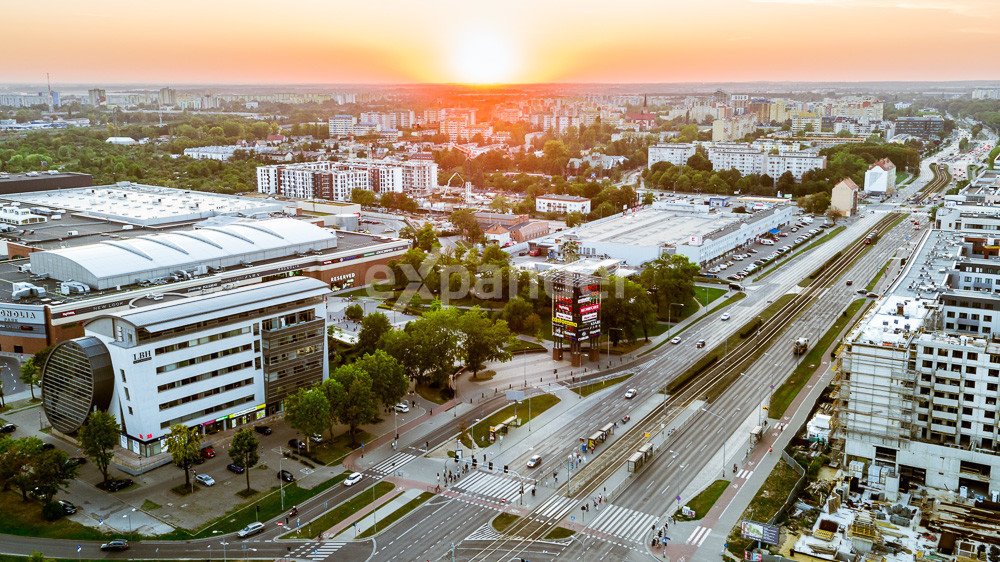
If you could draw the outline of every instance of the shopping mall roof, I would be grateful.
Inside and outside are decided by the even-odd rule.
[[[212,226],[185,231],[145,235],[125,240],[112,240],[76,247],[35,252],[30,255],[32,273],[63,281],[80,281],[95,289],[103,289],[146,281],[154,282],[174,276],[187,277],[215,269],[337,248],[337,236],[333,231],[306,222],[287,218],[235,223],[222,226]]]

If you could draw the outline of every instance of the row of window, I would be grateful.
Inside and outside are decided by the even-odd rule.
[[[311,297],[284,304],[270,306],[258,309],[245,311],[198,322],[150,334],[146,329],[140,329],[138,341],[163,338],[194,332],[201,332],[220,326],[246,320],[255,320],[262,317],[281,313],[286,311],[322,303],[322,297]]]
[[[183,379],[164,384],[158,386],[157,392],[163,392],[205,380],[224,375],[240,370],[252,367],[254,363],[250,361],[239,363]]]
[[[276,330],[311,321],[315,319],[314,310],[310,309],[304,311],[288,314],[274,318],[267,319],[262,322],[263,328],[266,331]]]
[[[252,328],[246,325],[245,327],[227,331],[187,341],[176,343],[161,347],[155,349],[155,354],[157,355],[204,344],[232,337],[250,333]],[[259,331],[258,324],[253,326],[255,334]]]
[[[157,374],[161,374],[192,365],[201,363],[234,354],[248,351],[254,347],[253,345],[248,343],[238,347],[230,348],[199,356],[187,359],[166,365],[158,366],[156,370]],[[254,343],[259,345],[259,342]]]
[[[267,362],[268,365],[275,365],[287,361],[291,361],[316,352],[318,348],[314,345],[306,346],[293,351],[282,353],[274,356],[268,357]]]
[[[191,420],[201,418],[208,415],[244,404],[255,401],[254,393],[241,398],[235,399],[228,402],[207,408],[203,410],[182,416],[161,422],[161,429],[166,429],[175,424],[187,422]]]
[[[252,385],[255,378],[251,377],[228,384],[221,387],[217,387],[162,403],[159,406],[160,411],[162,411],[176,406],[199,400],[225,392],[247,386]]]
[[[925,369],[934,369],[940,371],[944,371],[961,372],[961,365],[954,364],[950,365],[948,363],[931,361],[926,359],[922,361],[922,367]],[[989,377],[1000,377],[1000,369],[994,369],[993,368],[986,370]],[[977,366],[971,365],[967,365],[965,371],[968,374],[977,374],[978,370]],[[924,376],[924,380],[929,380],[929,375],[925,374]]]

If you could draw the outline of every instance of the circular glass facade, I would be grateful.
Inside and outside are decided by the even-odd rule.
[[[73,434],[78,431],[94,408],[106,411],[110,405],[114,387],[114,374],[110,356],[103,342],[95,337],[83,337],[61,343],[51,351],[43,366],[41,383],[43,407],[48,420],[55,429],[66,434]]]

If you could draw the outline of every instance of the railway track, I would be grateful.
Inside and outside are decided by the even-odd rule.
[[[951,176],[947,166],[934,163],[931,167],[933,174],[932,180],[921,191],[914,202],[920,204],[928,202],[934,196],[944,191],[946,187],[950,184]]]
[[[609,445],[559,488],[556,493],[563,493],[572,500],[573,506],[592,495],[607,479],[623,466],[629,456],[693,402],[702,398],[718,387],[725,388],[756,358],[755,352],[766,350],[796,318],[814,304],[827,288],[850,268],[866,247],[865,238],[873,231],[883,232],[899,217],[899,213],[891,213],[854,241],[824,267],[799,294],[785,304],[749,336],[707,369],[674,388],[674,393],[640,420],[632,424],[620,438]],[[552,516],[537,516],[533,512],[519,519],[508,528],[505,535],[496,539],[469,560],[507,560],[494,555],[512,556],[530,542],[542,539],[561,522],[567,513],[558,513]]]

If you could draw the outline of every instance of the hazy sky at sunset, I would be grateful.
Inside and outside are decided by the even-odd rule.
[[[120,83],[125,82],[178,83],[574,82],[652,82],[794,80],[842,81],[1000,79],[1000,0],[522,0],[350,0],[172,0],[167,2],[39,0],[5,6],[0,43],[0,82],[41,82],[48,71],[56,82]]]

